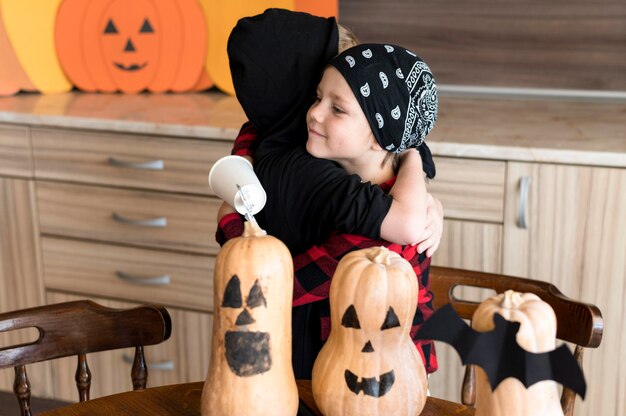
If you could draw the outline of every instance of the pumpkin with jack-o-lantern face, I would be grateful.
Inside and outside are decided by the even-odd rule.
[[[203,416],[213,415],[228,416],[257,414],[262,415],[293,416],[297,414],[298,394],[291,362],[291,305],[293,289],[293,262],[287,247],[276,238],[266,235],[256,224],[245,222],[243,235],[227,242],[220,251],[216,259],[214,275],[214,319],[210,365],[201,400]]]
[[[83,90],[109,92],[119,91],[132,93],[147,89],[153,92],[175,91],[179,92],[192,90],[201,82],[204,87],[212,86],[204,70],[207,40],[206,25],[198,0],[88,0],[63,0],[58,11],[55,29],[55,41],[59,60],[65,72],[74,85]]]
[[[409,333],[417,306],[418,285],[416,276],[410,264],[397,254],[384,247],[375,247],[350,253],[339,262],[330,287],[331,331],[328,339],[315,361],[312,376],[312,390],[315,401],[324,416],[363,415],[418,415],[425,405],[427,388],[426,373],[421,357],[412,340]]]
[[[144,3],[141,12],[129,12],[128,7],[125,3],[118,1],[113,2],[105,13],[105,23],[101,38],[102,55],[104,59],[104,64],[114,82],[122,90],[138,90],[146,87],[155,76],[159,59],[160,45],[162,41],[162,30],[154,30],[155,26],[158,21],[157,11],[149,0],[134,0]]]

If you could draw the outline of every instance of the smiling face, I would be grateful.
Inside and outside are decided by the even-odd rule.
[[[157,12],[149,1],[143,0],[136,0],[128,3],[121,0],[116,0],[106,9],[101,41],[104,58],[110,74],[117,84],[121,86],[137,84],[138,79],[144,81],[145,87],[155,75],[158,62],[161,37],[160,28],[155,25],[159,22]]]
[[[317,89],[316,100],[307,113],[307,122],[309,134],[306,146],[307,151],[315,157],[333,160],[345,167],[345,164],[354,164],[368,157],[372,151],[379,151],[379,147],[374,137],[367,119],[348,84],[338,70],[333,67],[327,67]]]
[[[382,397],[391,390],[395,380],[395,373],[393,369],[375,377],[360,377],[347,368],[344,373],[346,384],[350,391],[358,395],[362,391],[365,395],[375,397]],[[377,339],[385,334],[379,334],[376,332],[390,330],[401,326],[399,319],[391,305],[390,305],[379,329],[375,328],[368,328],[365,337],[367,340],[364,344],[360,352],[364,354],[369,354],[377,352],[367,334],[374,332]],[[341,325],[345,328],[350,328],[353,330],[362,330],[356,309],[354,305],[350,305],[346,310],[342,318]],[[381,343],[377,343],[378,347],[382,347]]]

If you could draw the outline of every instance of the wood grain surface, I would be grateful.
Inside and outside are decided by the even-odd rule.
[[[622,0],[558,0],[549,2],[538,0],[501,1],[487,0],[464,2],[457,0],[420,1],[408,0],[341,0],[340,5],[339,21],[351,28],[362,42],[387,42],[401,45],[411,49],[427,61],[440,84],[446,84],[503,87],[523,87],[589,90],[626,90],[626,3]]]
[[[200,400],[204,382],[195,383],[181,384],[152,388],[109,396],[41,413],[41,416],[97,416],[101,415],[132,416],[152,415],[169,416],[200,416]],[[429,397],[421,416],[472,416],[475,411],[460,404]],[[303,402],[317,415],[321,415],[313,402],[310,387],[310,381],[298,380],[299,395]]]

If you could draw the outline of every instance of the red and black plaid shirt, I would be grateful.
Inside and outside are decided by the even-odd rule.
[[[399,254],[411,264],[416,274],[419,286],[418,305],[410,333],[421,356],[428,373],[434,372],[438,367],[433,341],[415,340],[414,336],[421,325],[433,312],[432,301],[433,297],[429,283],[429,268],[431,259],[418,253],[415,246],[403,246],[382,240],[377,240],[357,235],[333,233],[323,244],[311,247],[305,252],[294,257],[294,288],[293,307],[328,299],[330,284],[338,263],[345,255],[352,251],[382,245]],[[219,222],[215,238],[222,246],[227,240],[240,236],[243,232],[243,219],[239,214],[233,213],[223,217]],[[241,156],[247,155],[252,156],[250,147],[256,138],[256,130],[247,122],[242,128],[235,142],[232,153]],[[322,340],[326,340],[330,332],[330,316],[326,313],[321,318]],[[380,185],[385,192],[389,191],[396,178]]]

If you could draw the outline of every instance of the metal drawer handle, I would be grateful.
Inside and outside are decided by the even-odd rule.
[[[175,367],[173,360],[168,360],[152,363],[148,363],[146,367],[150,370],[169,371],[173,371]],[[123,361],[128,364],[133,364],[134,358],[127,354],[123,354]]]
[[[126,161],[113,157],[109,157],[108,161],[110,165],[117,167],[129,168],[143,170],[164,170],[165,168],[163,160],[155,160],[144,162],[130,162]]]
[[[165,275],[150,277],[135,276],[124,272],[117,269],[116,276],[121,280],[135,284],[144,285],[153,285],[162,286],[167,285],[171,283],[171,279],[169,275]]]
[[[147,227],[158,228],[165,228],[167,225],[167,217],[160,217],[149,219],[142,220],[130,219],[118,214],[114,212],[111,217],[116,221],[125,224],[135,225]]]
[[[528,196],[531,179],[529,176],[525,176],[520,179],[520,187],[519,210],[519,216],[518,227],[522,229],[527,229],[528,225],[526,215]]]

